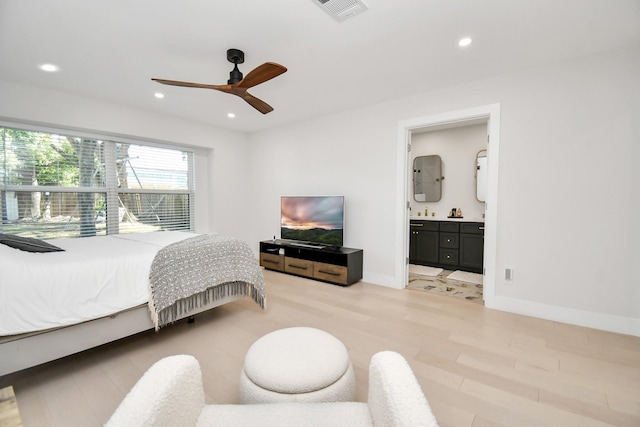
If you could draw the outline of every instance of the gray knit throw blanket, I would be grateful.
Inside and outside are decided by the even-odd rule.
[[[149,280],[149,310],[157,332],[161,327],[187,316],[191,312],[213,301],[232,295],[242,295],[249,296],[264,309],[266,305],[266,297],[262,271],[252,251],[246,243],[234,238],[217,235],[199,235],[164,247],[156,255],[151,266]]]

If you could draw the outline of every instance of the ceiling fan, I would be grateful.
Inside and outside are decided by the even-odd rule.
[[[248,89],[262,83],[274,78],[287,71],[287,68],[279,64],[271,62],[267,62],[254,69],[244,77],[236,65],[244,63],[244,52],[238,49],[227,49],[227,60],[235,65],[230,74],[230,78],[227,85],[212,85],[161,79],[153,78],[152,80],[159,83],[176,86],[211,89],[220,91],[238,96],[243,99],[253,107],[265,115],[274,110],[270,105],[248,93]]]

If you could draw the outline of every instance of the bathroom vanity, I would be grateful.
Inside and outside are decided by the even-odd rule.
[[[456,219],[446,220],[417,219],[411,218],[410,223],[410,243],[409,260],[411,264],[439,267],[449,270],[459,270],[479,273],[483,273],[484,227],[484,222],[473,222]]]

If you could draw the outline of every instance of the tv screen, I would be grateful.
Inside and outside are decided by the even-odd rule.
[[[343,246],[344,208],[344,196],[314,196],[310,197],[282,196],[281,201],[281,238],[305,242],[317,243],[323,245],[339,247]]]

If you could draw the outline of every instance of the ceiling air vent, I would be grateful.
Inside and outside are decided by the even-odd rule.
[[[342,21],[346,19],[354,16],[368,9],[367,5],[361,0],[311,0],[324,10],[331,16],[338,21]]]

